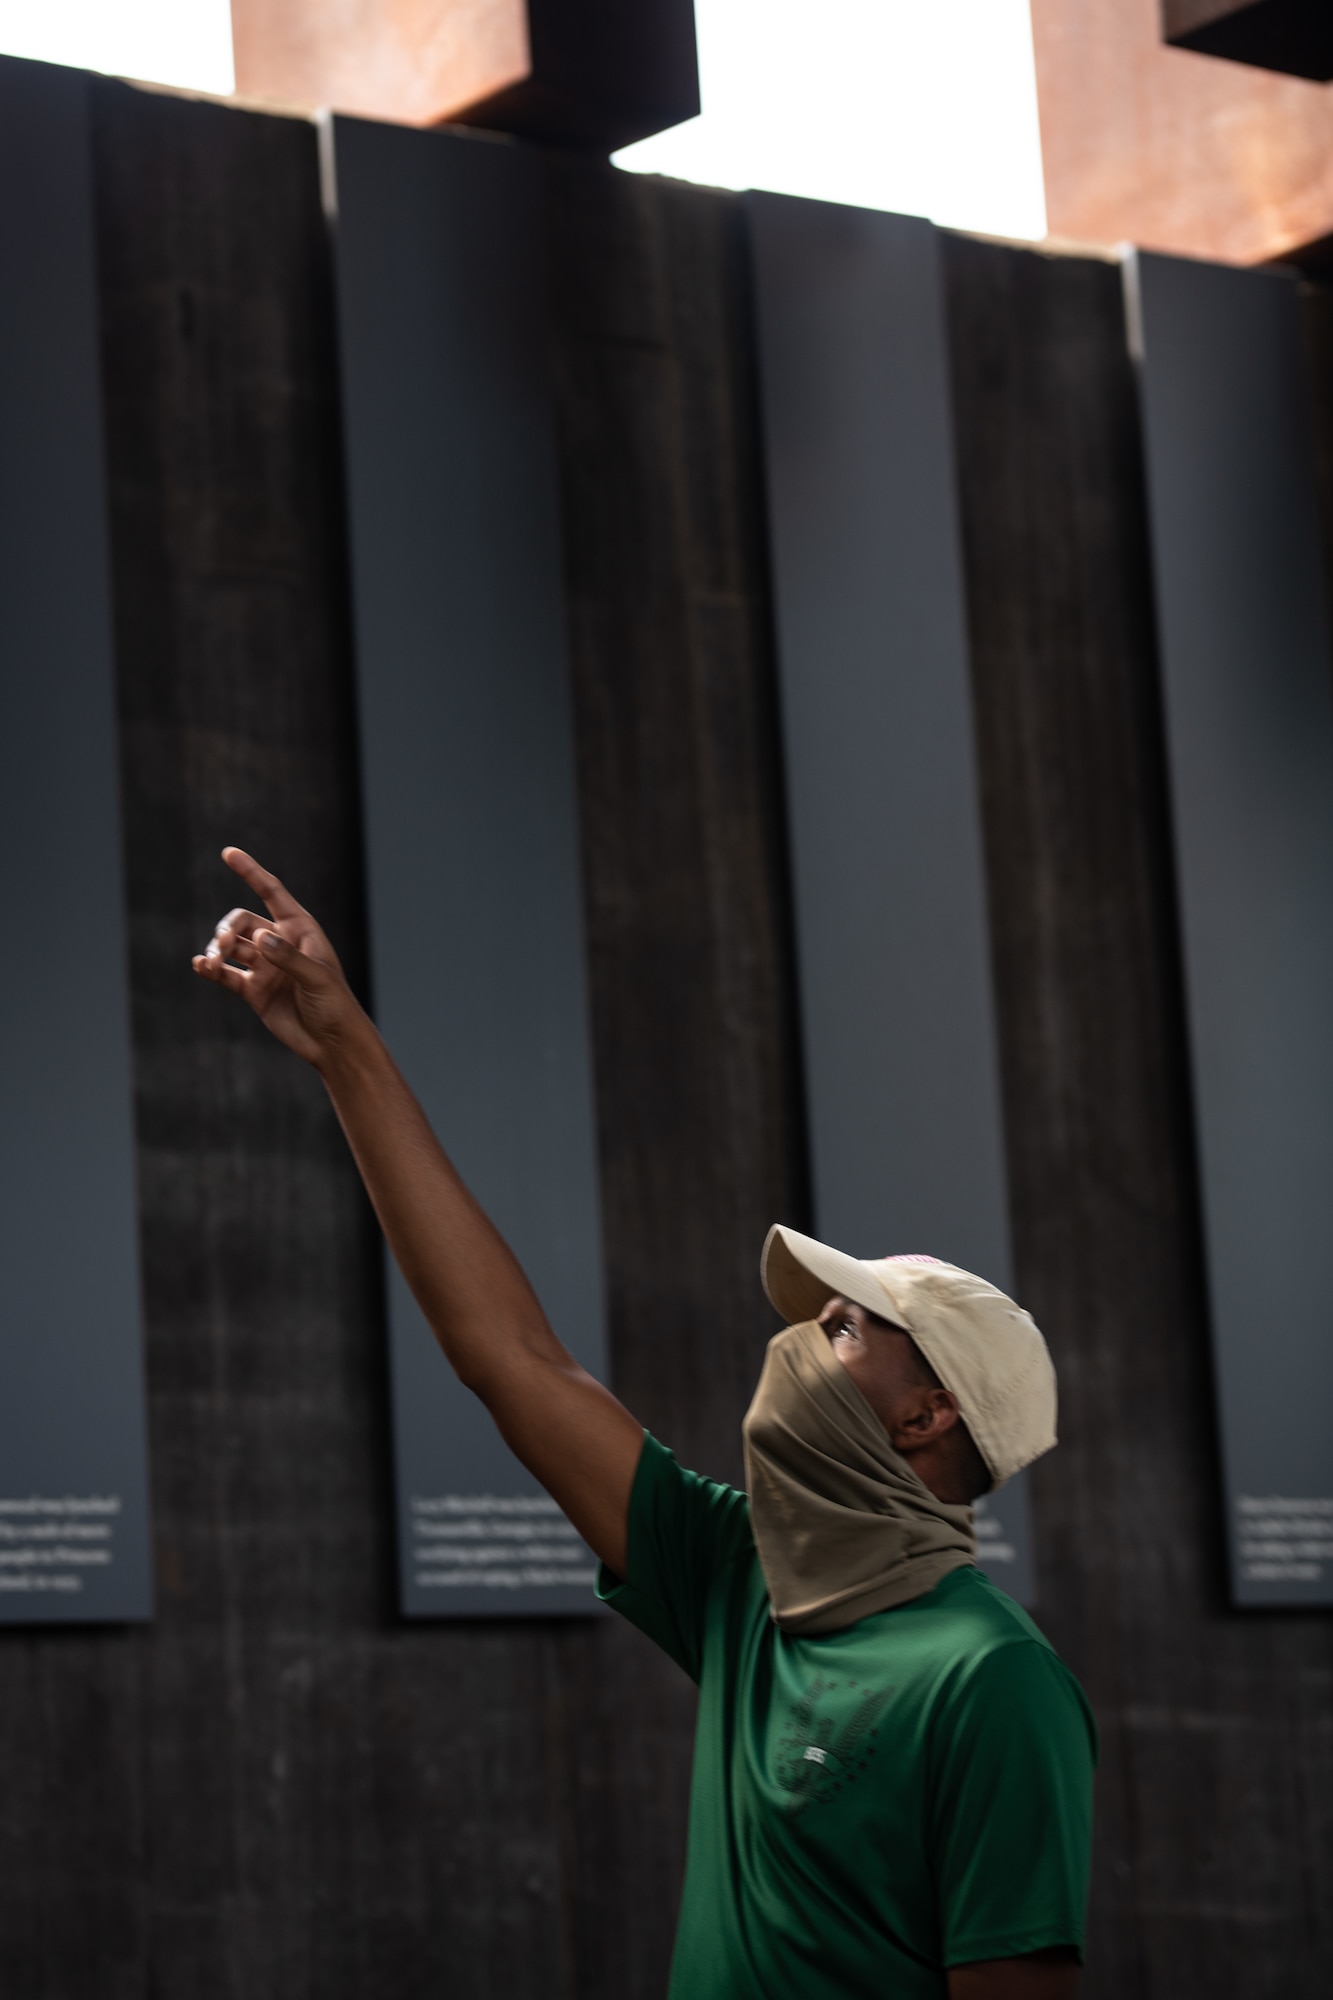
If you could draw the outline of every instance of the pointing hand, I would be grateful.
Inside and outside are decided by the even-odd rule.
[[[278,880],[241,849],[228,846],[221,857],[265,906],[266,918],[243,908],[232,909],[219,923],[207,948],[191,960],[196,974],[241,996],[276,1038],[318,1069],[365,1018],[348,985],[336,954],[319,925]]]

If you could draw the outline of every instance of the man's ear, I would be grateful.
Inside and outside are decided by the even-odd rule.
[[[934,1444],[960,1423],[959,1407],[952,1393],[942,1388],[919,1385],[899,1416],[890,1435],[894,1448],[907,1455]]]

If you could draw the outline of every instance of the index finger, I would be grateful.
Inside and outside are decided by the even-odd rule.
[[[266,870],[245,851],[230,845],[221,852],[223,860],[263,901],[274,920],[307,914],[278,878]]]

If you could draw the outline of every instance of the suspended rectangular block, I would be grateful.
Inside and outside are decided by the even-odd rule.
[[[697,115],[700,104],[693,0],[479,0],[431,0],[425,5],[329,7],[320,0],[231,0],[237,91],[245,98],[285,106],[331,106],[342,112],[418,126],[464,123],[526,138],[612,150]]]
[[[557,1333],[592,1373],[605,1375],[604,1311],[576,808],[536,160],[515,142],[333,119],[322,133],[336,252],[374,1004],[378,1023],[455,1163],[523,1264]],[[594,1613],[593,1558],[552,1502],[505,1448],[482,1405],[454,1379],[396,1268],[388,1289],[403,1609],[410,1616]]]
[[[1240,1605],[1333,1604],[1333,889],[1333,685],[1315,476],[1310,386],[1296,281],[1285,276],[1141,254],[1127,266],[1132,337],[1139,353],[1177,873],[1233,1592]]]
[[[5,1277],[0,1333],[0,1623],[138,1620],[152,1616],[152,1589],[130,1048],[86,75],[72,70],[0,58],[0,834],[11,888],[14,943],[0,991],[0,1267]]]
[[[1013,1289],[996,1036],[971,707],[940,256],[936,229],[922,220],[775,195],[748,196],[816,1232],[857,1255],[927,1251]],[[982,1561],[1011,1594],[1031,1602],[1034,1588],[1025,1484],[1020,1477],[979,1509]]]

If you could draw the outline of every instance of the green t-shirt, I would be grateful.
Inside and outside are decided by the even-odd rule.
[[[792,1637],[773,1624],[743,1494],[683,1470],[666,1449],[647,1436],[631,1496],[626,1579],[601,1571],[598,1593],[668,1652],[700,1686],[686,1875],[670,1987],[676,2000],[943,2000],[946,1967],[1082,1943],[1089,1857],[1095,1730],[1082,1690],[1026,1615],[974,1567],[951,1572],[930,1594],[826,1636]]]

